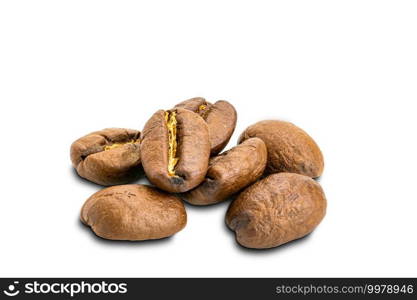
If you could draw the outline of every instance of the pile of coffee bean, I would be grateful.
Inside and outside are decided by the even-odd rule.
[[[238,114],[233,105],[226,101],[208,102],[203,98],[197,97],[182,102],[168,110],[157,110],[146,123],[142,132],[130,129],[112,128],[93,132],[75,141],[71,146],[71,161],[79,176],[103,186],[112,186],[103,189],[89,197],[81,209],[81,221],[92,229],[96,235],[106,239],[135,241],[164,238],[173,235],[185,227],[187,220],[186,210],[182,200],[198,206],[212,205],[233,198],[226,214],[226,225],[235,232],[237,242],[244,247],[258,249],[275,247],[310,234],[322,220],[326,211],[326,199],[320,184],[314,180],[322,174],[324,166],[323,156],[315,141],[304,131],[291,123],[277,120],[265,120],[251,125],[240,135],[237,146],[223,152],[235,129]],[[127,184],[140,178],[144,172],[151,185]]]

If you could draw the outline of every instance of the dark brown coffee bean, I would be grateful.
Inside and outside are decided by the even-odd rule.
[[[207,205],[217,203],[223,201],[243,188],[257,180],[263,173],[266,165],[267,157],[267,151],[264,142],[258,138],[252,138],[245,141],[232,149],[210,159],[209,168],[204,181],[196,188],[188,192],[180,195],[181,197],[191,204],[198,205]]]
[[[181,200],[175,196],[166,193],[145,185],[121,185],[104,189],[94,194],[86,201],[81,210],[81,221],[85,224],[91,227],[95,234],[103,238],[113,240],[129,240],[134,241],[165,238],[172,235],[184,228],[187,220],[186,212],[183,204]]]
[[[127,183],[136,178],[140,173],[140,132],[135,130],[118,128],[110,128],[91,133],[75,141],[71,146],[70,154],[72,163],[78,174],[82,177],[98,184],[106,186]]]
[[[256,137],[261,138],[266,144],[268,152],[268,160],[266,170],[267,174],[283,172],[297,173],[315,178],[320,176],[323,172],[324,164],[323,156],[318,146],[312,138],[304,131],[291,123],[277,120],[269,120],[256,123],[248,127],[241,135],[238,144],[249,138]]]
[[[166,191],[173,192],[185,192],[193,188],[203,181],[207,171],[210,152],[209,134],[207,125],[199,115],[188,110],[176,108],[168,111],[160,110],[156,112],[146,124],[142,133],[141,152],[142,162],[144,170],[149,180],[158,187]]]
[[[226,146],[232,135],[236,126],[237,116],[236,110],[234,108],[229,102],[221,100],[213,104],[200,97],[197,97],[181,102],[174,107],[187,109],[199,114],[206,122],[209,129],[211,149],[211,155],[216,155]]]
[[[326,210],[326,199],[323,191],[320,185],[315,181],[309,177],[293,173],[280,173],[273,174],[257,182],[244,190],[230,206],[226,216],[226,223],[231,230],[235,231],[237,242],[245,247],[252,248],[268,248],[275,247],[288,242],[302,237],[312,232],[324,217]]]

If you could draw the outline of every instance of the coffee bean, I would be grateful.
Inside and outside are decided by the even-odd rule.
[[[104,186],[127,183],[135,179],[140,173],[140,132],[135,130],[118,128],[110,128],[93,132],[75,141],[71,146],[70,154],[73,166],[81,177]]]
[[[254,137],[261,138],[266,144],[268,152],[268,160],[266,170],[267,174],[282,172],[288,172],[301,174],[314,178],[318,177],[322,174],[324,166],[323,156],[318,146],[312,138],[304,131],[291,123],[277,120],[269,120],[256,123],[248,127],[240,136],[238,144],[249,138]]]
[[[264,142],[258,138],[252,138],[245,141],[232,149],[210,159],[209,168],[204,181],[196,188],[180,196],[188,202],[195,205],[207,205],[217,203],[226,200],[227,198],[258,179],[262,175],[266,165],[267,157],[267,151]]]
[[[147,122],[142,132],[141,153],[143,168],[150,182],[162,189],[169,192],[185,192],[195,187],[202,182],[207,171],[210,152],[209,134],[207,125],[199,115],[191,111],[179,108],[166,111],[162,110],[157,111]]]
[[[229,207],[226,217],[226,223],[231,230],[235,231],[237,242],[243,246],[249,248],[272,248],[288,242],[302,237],[312,232],[324,217],[326,210],[326,199],[323,191],[320,185],[315,181],[307,176],[291,173],[280,173],[270,175],[245,189]]]
[[[165,238],[172,235],[184,228],[187,220],[186,212],[182,201],[177,197],[148,186],[134,184],[136,185],[123,185],[106,188],[94,194],[86,201],[81,210],[81,221],[85,224],[91,227],[95,234],[103,238],[113,240],[129,240],[134,241]]]
[[[236,125],[237,115],[235,108],[228,101],[220,100],[213,104],[200,97],[196,97],[184,101],[176,105],[175,107],[190,110],[200,115],[206,122],[208,126],[210,137],[211,151],[211,155],[215,155],[221,152],[227,144],[233,133]]]

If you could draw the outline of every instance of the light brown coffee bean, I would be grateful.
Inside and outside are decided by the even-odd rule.
[[[226,223],[231,230],[235,231],[237,242],[243,246],[249,248],[268,248],[275,247],[293,240],[298,239],[312,232],[324,217],[326,210],[326,199],[323,191],[320,185],[315,181],[309,177],[293,173],[279,173],[270,175],[245,189],[229,207],[226,217]]]
[[[221,154],[210,159],[209,168],[204,181],[196,188],[180,196],[188,202],[195,205],[207,205],[217,203],[225,200],[229,197],[248,185],[254,182],[262,175],[266,165],[267,157],[267,151],[264,142],[258,138],[252,138],[243,142],[239,145]]]
[[[221,152],[227,144],[231,137],[236,126],[237,116],[236,110],[229,102],[222,100],[218,101],[213,104],[200,97],[196,97],[184,101],[176,105],[175,107],[190,110],[200,115],[206,122],[208,126],[210,137],[211,151],[211,155],[215,155]]]
[[[315,141],[304,131],[291,123],[277,120],[266,120],[254,124],[248,127],[240,136],[238,144],[249,138],[256,137],[261,138],[266,144],[268,152],[268,160],[266,170],[267,174],[282,172],[288,172],[301,174],[314,178],[318,177],[322,174],[324,167],[324,162],[322,153]]]
[[[109,128],[93,132],[77,140],[71,145],[70,154],[72,163],[78,174],[82,177],[98,184],[106,186],[127,183],[137,178],[141,172],[140,163],[140,132],[135,130],[118,128]]]
[[[141,151],[142,163],[145,172],[148,178],[153,184],[162,189],[169,192],[185,192],[195,187],[202,182],[207,171],[210,152],[209,134],[207,125],[199,115],[191,111],[179,108],[176,108],[168,111],[160,110],[156,112],[146,124],[142,133]]]
[[[170,236],[181,230],[185,227],[187,219],[185,208],[181,200],[175,196],[171,195],[148,186],[147,185],[123,185],[106,188],[94,194],[86,201],[81,210],[81,221],[85,224],[91,227],[95,234],[103,238],[113,240],[124,240],[137,241],[153,239],[158,239]]]

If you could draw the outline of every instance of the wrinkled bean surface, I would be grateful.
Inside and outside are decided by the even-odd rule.
[[[91,227],[95,234],[103,238],[113,240],[128,240],[135,241],[153,239],[158,239],[171,236],[185,227],[187,218],[185,209],[181,200],[177,197],[158,190],[149,186],[133,184],[135,185],[123,185],[106,188],[92,195],[85,203],[81,211],[81,221],[85,224]]]
[[[248,127],[241,135],[239,139],[239,143],[249,138],[254,137],[260,138],[265,142],[268,152],[268,160],[266,170],[267,174],[282,172],[288,172],[301,174],[314,178],[318,177],[322,174],[324,166],[323,156],[318,146],[312,138],[304,131],[293,124],[288,122],[273,120],[268,120],[256,123]]]
[[[265,144],[260,138],[251,138],[241,143],[241,144],[222,154],[211,158],[208,171],[205,180],[196,188],[180,196],[188,202],[197,205],[205,205],[217,203],[226,200],[227,198],[258,179],[264,171],[267,159],[267,153]]]
[[[235,108],[229,102],[222,100],[218,101],[213,104],[200,97],[196,97],[184,101],[176,105],[175,107],[190,110],[200,115],[207,123],[210,135],[211,155],[215,155],[221,152],[227,144],[233,133],[236,125],[237,115]]]
[[[307,176],[291,173],[280,173],[270,175],[244,190],[230,206],[226,216],[226,222],[229,228],[235,231],[237,242],[245,247],[252,248],[268,248],[275,247],[288,242],[302,237],[312,232],[324,217],[326,210],[326,199],[323,191],[319,183]]]
[[[176,108],[168,111],[159,110],[149,119],[144,128],[142,134],[141,150],[142,164],[145,172],[149,180],[158,187],[166,191],[173,192],[185,192],[193,188],[202,182],[207,171],[210,152],[210,146],[208,129],[207,125],[199,115],[191,111],[179,108]]]
[[[79,175],[80,176],[95,183],[106,186],[127,183],[137,178],[141,171],[140,164],[140,132],[135,130],[118,128],[109,128],[91,133],[75,141],[71,146],[70,154],[73,165]]]

